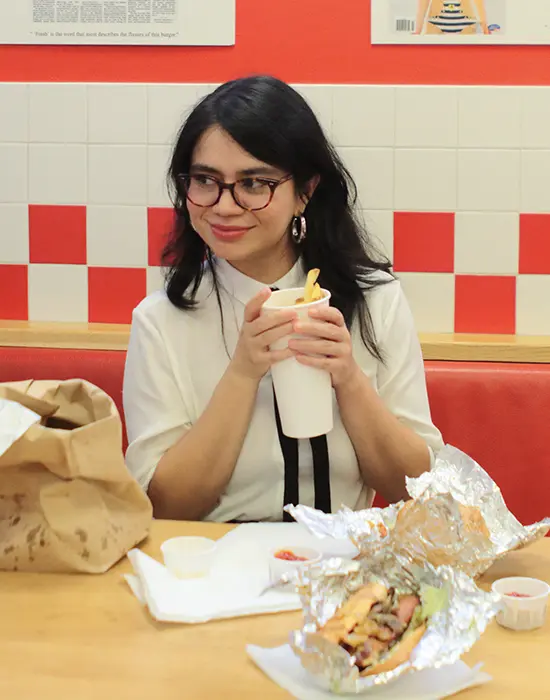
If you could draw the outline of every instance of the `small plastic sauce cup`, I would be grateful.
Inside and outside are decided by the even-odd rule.
[[[287,547],[278,547],[270,552],[269,565],[270,578],[272,585],[278,582],[284,574],[293,572],[301,567],[317,563],[321,560],[321,553],[317,550],[308,547],[292,546]]]
[[[202,537],[180,536],[165,541],[161,546],[161,550],[165,565],[173,574],[180,578],[197,578],[207,576],[210,572],[216,549],[216,541]]]
[[[502,599],[502,608],[497,614],[496,620],[500,625],[509,629],[520,631],[532,630],[543,626],[545,622],[548,601],[550,594],[550,585],[541,580],[524,577],[510,577],[496,580],[492,586],[492,590],[498,593]]]

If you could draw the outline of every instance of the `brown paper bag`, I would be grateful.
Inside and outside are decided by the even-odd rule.
[[[113,401],[105,392],[84,380],[64,381],[31,381],[0,384],[0,398],[3,409],[0,413],[0,488],[0,569],[43,572],[75,572],[104,573],[146,537],[152,520],[152,509],[149,499],[127,470],[122,453],[122,427],[120,417]],[[33,417],[23,406],[38,415]]]

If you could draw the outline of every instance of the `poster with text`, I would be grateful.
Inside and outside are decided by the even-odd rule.
[[[117,45],[235,45],[235,0],[0,0],[0,44]]]
[[[479,44],[484,45],[507,44],[550,44],[550,0],[372,0],[372,44]]]

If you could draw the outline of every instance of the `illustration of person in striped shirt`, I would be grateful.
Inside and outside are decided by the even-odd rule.
[[[415,34],[440,34],[444,35],[455,34],[474,34],[478,33],[489,34],[485,4],[484,0],[418,0]]]

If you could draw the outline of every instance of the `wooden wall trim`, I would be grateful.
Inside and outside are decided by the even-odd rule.
[[[425,360],[480,361],[529,363],[550,363],[550,336],[485,335],[479,334],[419,334]]]
[[[473,334],[419,334],[425,360],[482,361],[535,363],[550,363],[550,336],[479,335]],[[0,346],[65,348],[117,350],[124,351],[127,346],[129,335],[129,325],[50,323],[0,320]]]
[[[15,321],[0,321],[0,346],[25,347],[68,348],[125,351],[128,343],[130,326],[114,324],[92,324],[54,323]]]

